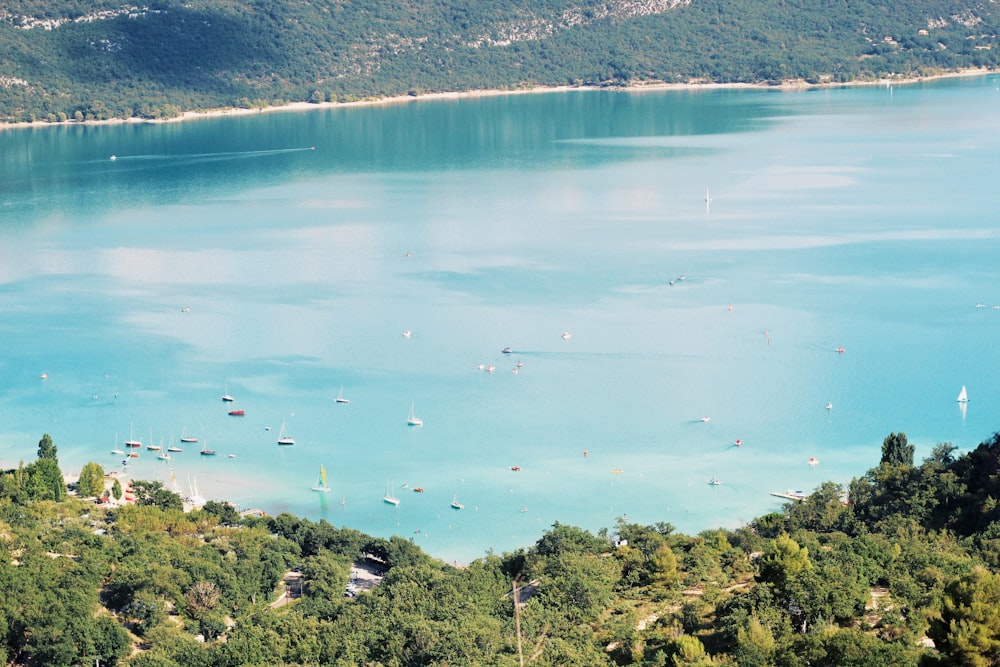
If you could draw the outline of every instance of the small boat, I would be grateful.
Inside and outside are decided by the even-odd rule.
[[[968,402],[968,398],[966,386],[963,385],[959,394],[956,400],[961,403],[965,403]]]
[[[526,513],[528,511],[526,506],[524,505],[522,505],[520,510],[522,513]]]
[[[390,491],[390,485],[391,484],[387,483],[386,492],[383,497],[383,501],[388,504],[391,504],[395,506],[398,506],[400,502],[399,498],[392,495]]]
[[[736,445],[734,446],[740,447],[743,445],[743,441],[740,439],[736,439],[734,444]]]
[[[511,466],[510,469],[512,471],[520,471],[521,469],[520,467],[515,465],[516,466]]]
[[[277,442],[278,445],[294,445],[295,441],[292,437],[287,434],[284,420],[283,420],[281,428]]]
[[[170,454],[166,451],[161,451],[158,455],[158,459],[163,460],[170,460],[171,458]]]
[[[139,458],[139,453],[133,451],[128,454],[128,457],[133,458]]]
[[[708,482],[709,485],[716,486],[721,484],[721,481],[716,477],[718,476],[713,476]]]
[[[513,351],[511,347],[505,347],[500,351],[504,354],[512,354]]]
[[[216,454],[216,450],[203,449],[199,452],[203,456],[215,456]]]
[[[336,403],[346,404],[350,402],[349,399],[343,397],[343,386],[341,386],[340,390],[335,400]]]
[[[410,338],[412,335],[412,331],[408,330],[405,330],[402,334],[404,338]]]
[[[238,456],[235,453],[231,453],[227,455],[227,458],[234,459]]]
[[[185,429],[184,429],[180,438],[180,442],[185,443],[198,443],[198,438],[190,436],[186,436]]]
[[[410,426],[422,426],[423,422],[421,418],[416,416],[414,410],[414,405],[415,404],[411,403],[411,408],[407,420],[407,424]]]
[[[228,386],[227,384],[224,390],[224,393],[220,399],[224,402],[232,402],[236,399],[228,393]]]
[[[842,346],[838,346],[840,347],[835,348],[835,352],[839,353],[840,354],[844,354],[845,352],[845,348]]]
[[[464,509],[464,505],[463,504],[458,502],[457,497],[457,493],[453,498],[452,503],[451,501],[450,506],[454,509],[459,510]]]
[[[616,469],[612,469],[611,472],[613,474],[621,474],[623,473],[623,469],[617,468]]]
[[[832,410],[833,406],[832,402],[827,402],[826,406],[825,404],[825,409],[830,410]]]
[[[571,332],[566,331],[568,332],[563,332],[561,336],[563,340],[569,340],[572,336]]]
[[[245,410],[241,409],[236,409],[238,410],[232,410],[227,413],[231,416],[238,416],[240,417],[245,416]]]
[[[168,452],[171,452],[176,453],[183,452],[183,448],[176,446],[169,446],[167,449]]]
[[[122,450],[118,449],[113,449],[109,452],[114,455],[123,455],[126,453]]]
[[[148,444],[147,446],[146,444],[146,449],[152,451],[157,451],[161,450],[161,446],[160,445]]]
[[[701,423],[702,422],[707,423],[711,421],[711,417],[707,416],[700,418]]]
[[[415,487],[414,486],[413,491],[417,493],[422,493],[424,492],[424,488],[422,487]]]
[[[490,365],[486,366],[485,371],[488,373],[493,373],[495,370],[495,365]]]
[[[818,465],[819,461],[819,459],[815,457],[810,457],[808,460],[808,464],[812,466]]]

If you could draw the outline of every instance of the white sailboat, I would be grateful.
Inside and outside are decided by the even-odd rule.
[[[319,477],[316,484],[312,488],[313,491],[323,493],[327,493],[331,490],[327,483],[327,474],[324,466],[321,464]]]
[[[224,390],[224,393],[220,399],[224,402],[232,402],[236,399],[228,393],[228,385],[226,382]]]
[[[391,494],[390,488],[391,488],[390,484],[387,481],[386,492],[383,498],[383,502],[397,506],[398,506],[400,502],[399,498]]]
[[[284,420],[283,420],[281,428],[277,442],[278,445],[294,445],[295,441],[292,437],[287,434]]]
[[[339,403],[346,404],[351,401],[343,396],[343,388],[342,384],[340,390],[334,402]]]
[[[450,506],[455,509],[458,510],[464,509],[464,505],[463,504],[458,502],[457,497],[457,493],[453,498],[452,502],[451,502]]]
[[[116,455],[124,455],[125,453],[124,451],[115,447],[113,447],[110,451],[111,454]],[[115,437],[113,441],[116,445],[118,436],[116,432]]]
[[[956,400],[961,403],[968,403],[968,398],[966,386],[963,385],[959,394]]]
[[[422,426],[423,424],[422,419],[416,416],[414,410],[414,405],[415,404],[411,403],[411,408],[408,416],[407,423],[410,426]]]

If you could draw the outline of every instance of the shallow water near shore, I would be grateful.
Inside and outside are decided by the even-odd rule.
[[[900,86],[810,90],[596,91],[424,101],[404,105],[265,114],[176,123],[16,129],[0,133],[0,411],[0,466],[32,460],[42,433],[51,433],[66,473],[92,460],[118,470],[128,436],[165,447],[185,434],[200,438],[166,463],[146,448],[124,470],[135,479],[156,479],[272,514],[284,511],[377,535],[410,537],[433,555],[456,562],[531,545],[555,520],[598,531],[622,517],[645,523],[668,521],[685,533],[739,525],[782,504],[768,492],[847,482],[878,463],[883,437],[904,430],[921,457],[946,440],[967,451],[1000,428],[1000,392],[995,381],[1000,294],[997,168],[1000,152],[1000,93],[995,75]],[[331,493],[312,492],[321,465],[326,466]],[[295,446],[275,444],[283,421]],[[963,384],[971,397],[965,409],[955,399]],[[406,424],[411,403],[425,425]],[[388,484],[401,503],[382,502]]]

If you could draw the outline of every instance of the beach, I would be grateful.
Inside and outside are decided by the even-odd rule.
[[[396,105],[417,101],[446,100],[495,96],[556,93],[574,91],[618,90],[632,92],[675,90],[701,91],[727,89],[752,89],[798,91],[812,89],[870,86],[904,85],[955,77],[984,76],[994,72],[988,68],[968,68],[957,71],[924,76],[886,78],[875,80],[861,80],[845,82],[826,82],[810,83],[803,80],[788,80],[779,84],[759,83],[723,83],[696,81],[684,83],[636,82],[625,85],[607,86],[586,85],[580,86],[538,86],[518,88],[439,92],[369,98],[350,102],[294,102],[283,105],[254,108],[224,108],[201,111],[186,111],[173,118],[155,119],[136,118],[77,121],[70,119],[60,122],[38,121],[0,124],[0,130],[34,127],[136,123],[172,123],[219,117],[231,117],[278,112],[302,112],[322,109]]]

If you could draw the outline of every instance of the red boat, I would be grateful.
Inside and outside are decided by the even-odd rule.
[[[228,413],[231,416],[243,416],[245,415],[245,411],[241,409],[237,410],[233,410]]]
[[[513,471],[520,471],[520,467],[518,466],[512,466],[509,468]]]

